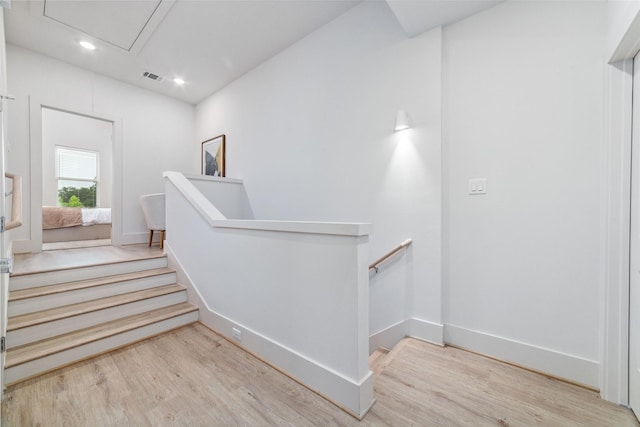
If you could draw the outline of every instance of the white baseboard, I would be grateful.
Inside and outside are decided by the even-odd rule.
[[[178,282],[187,288],[187,293],[189,302],[199,307],[199,321],[221,335],[308,388],[321,395],[338,406],[360,419],[366,414],[374,402],[373,389],[374,376],[370,370],[359,382],[346,377],[273,340],[242,325],[235,322],[231,319],[212,310],[203,299],[167,242],[165,242],[165,251],[167,255],[169,266],[177,271]],[[243,341],[239,342],[233,338],[233,328],[240,329]]]
[[[42,245],[38,246],[31,240],[12,240],[12,249],[14,254],[33,253],[42,251]]]
[[[136,244],[148,243],[149,235],[149,231],[145,232],[127,233],[122,235],[120,243],[123,245]],[[161,234],[160,232],[154,232],[153,242],[158,243],[160,238]]]
[[[409,332],[408,336],[415,338],[441,346],[444,345],[444,325],[416,318],[412,318],[408,320]]]
[[[516,341],[452,325],[443,325],[415,318],[411,318],[407,320],[399,322],[370,336],[370,353],[379,348],[391,349],[404,337],[411,337],[439,345],[449,344],[519,365],[527,368],[546,373],[594,388],[599,388],[599,366],[598,362]]]
[[[381,348],[391,350],[402,339],[406,337],[410,337],[442,346],[444,342],[444,325],[415,318],[410,318],[399,322],[371,335],[369,339],[369,354],[373,353],[376,349]]]
[[[594,388],[599,388],[599,362],[568,354],[472,330],[449,324],[444,326],[444,341],[449,344],[517,364],[524,367],[549,374]]]
[[[369,354],[372,354],[376,350],[380,348],[390,350],[402,339],[409,335],[409,324],[407,319],[399,322],[371,335],[369,338]]]

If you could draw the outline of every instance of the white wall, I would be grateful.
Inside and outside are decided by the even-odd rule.
[[[24,208],[26,225],[11,235],[14,240],[29,239],[30,208],[29,151],[29,95],[50,105],[83,112],[94,112],[120,118],[122,123],[122,159],[114,159],[114,163],[121,161],[123,186],[122,202],[123,230],[125,242],[143,241],[147,233],[138,198],[142,194],[162,192],[164,188],[162,174],[163,170],[179,170],[198,174],[199,166],[193,159],[199,157],[199,148],[194,147],[194,109],[192,105],[144,90],[58,61],[9,44],[7,48],[8,78],[9,92],[16,96],[9,109],[8,159],[7,170],[24,176]]]
[[[443,39],[445,183],[444,296],[446,340],[598,387],[598,368],[600,340],[600,300],[602,289],[601,226],[603,222],[601,175],[603,144],[604,43],[606,38],[605,4],[600,2],[507,2],[445,29]],[[468,178],[488,178],[488,195],[468,196]]]
[[[243,179],[256,219],[273,219],[373,222],[369,258],[373,260],[407,238],[414,238],[414,244],[407,253],[385,267],[371,282],[371,333],[376,332],[412,317],[440,324],[440,204],[441,166],[440,153],[441,33],[438,29],[414,38],[407,38],[386,3],[366,1],[226,87],[197,106],[195,147],[199,150],[200,142],[219,134],[227,134],[227,176]],[[393,134],[396,110],[406,108],[416,124],[413,129]],[[441,335],[423,337],[439,341]]]
[[[112,154],[113,150],[112,137],[112,123],[65,112],[48,109],[42,109],[42,145],[43,161],[42,165],[43,185],[43,206],[58,206],[58,190],[55,153],[56,146],[95,151],[98,155],[98,174],[97,197],[98,207],[107,208],[111,207],[112,187]]]
[[[227,218],[232,219],[254,219],[253,211],[242,181],[230,178],[222,178],[210,176],[196,175],[188,176],[189,181]]]

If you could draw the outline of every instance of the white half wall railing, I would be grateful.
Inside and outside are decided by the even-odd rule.
[[[178,270],[179,279],[189,288],[190,299],[200,307],[200,321],[361,420],[373,404],[373,376],[369,368],[369,311],[368,244],[371,225],[362,223],[339,223],[226,219],[222,212],[230,208],[219,209],[200,191],[180,172],[165,172],[166,196],[167,253],[171,264]],[[208,178],[211,186],[238,185],[238,180]],[[209,185],[200,178],[197,186],[201,188]]]

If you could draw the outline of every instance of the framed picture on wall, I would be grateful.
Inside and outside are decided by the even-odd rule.
[[[201,155],[201,174],[209,176],[225,177],[225,135],[220,135],[213,138],[202,142]]]

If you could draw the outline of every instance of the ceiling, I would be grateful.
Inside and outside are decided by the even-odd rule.
[[[6,41],[83,68],[194,104],[202,100],[271,57],[358,4],[360,0],[73,0],[12,0],[10,9],[5,10]],[[494,5],[497,0],[387,0],[389,6],[408,35],[413,36],[436,26],[451,23]],[[97,47],[92,52],[79,47],[79,41],[89,41]],[[142,76],[146,71],[162,78],[155,80]],[[186,81],[182,86],[173,82],[176,76]]]
[[[393,12],[405,31],[410,36],[415,36],[440,25],[444,26],[458,21],[489,8],[505,0],[386,0]]]

